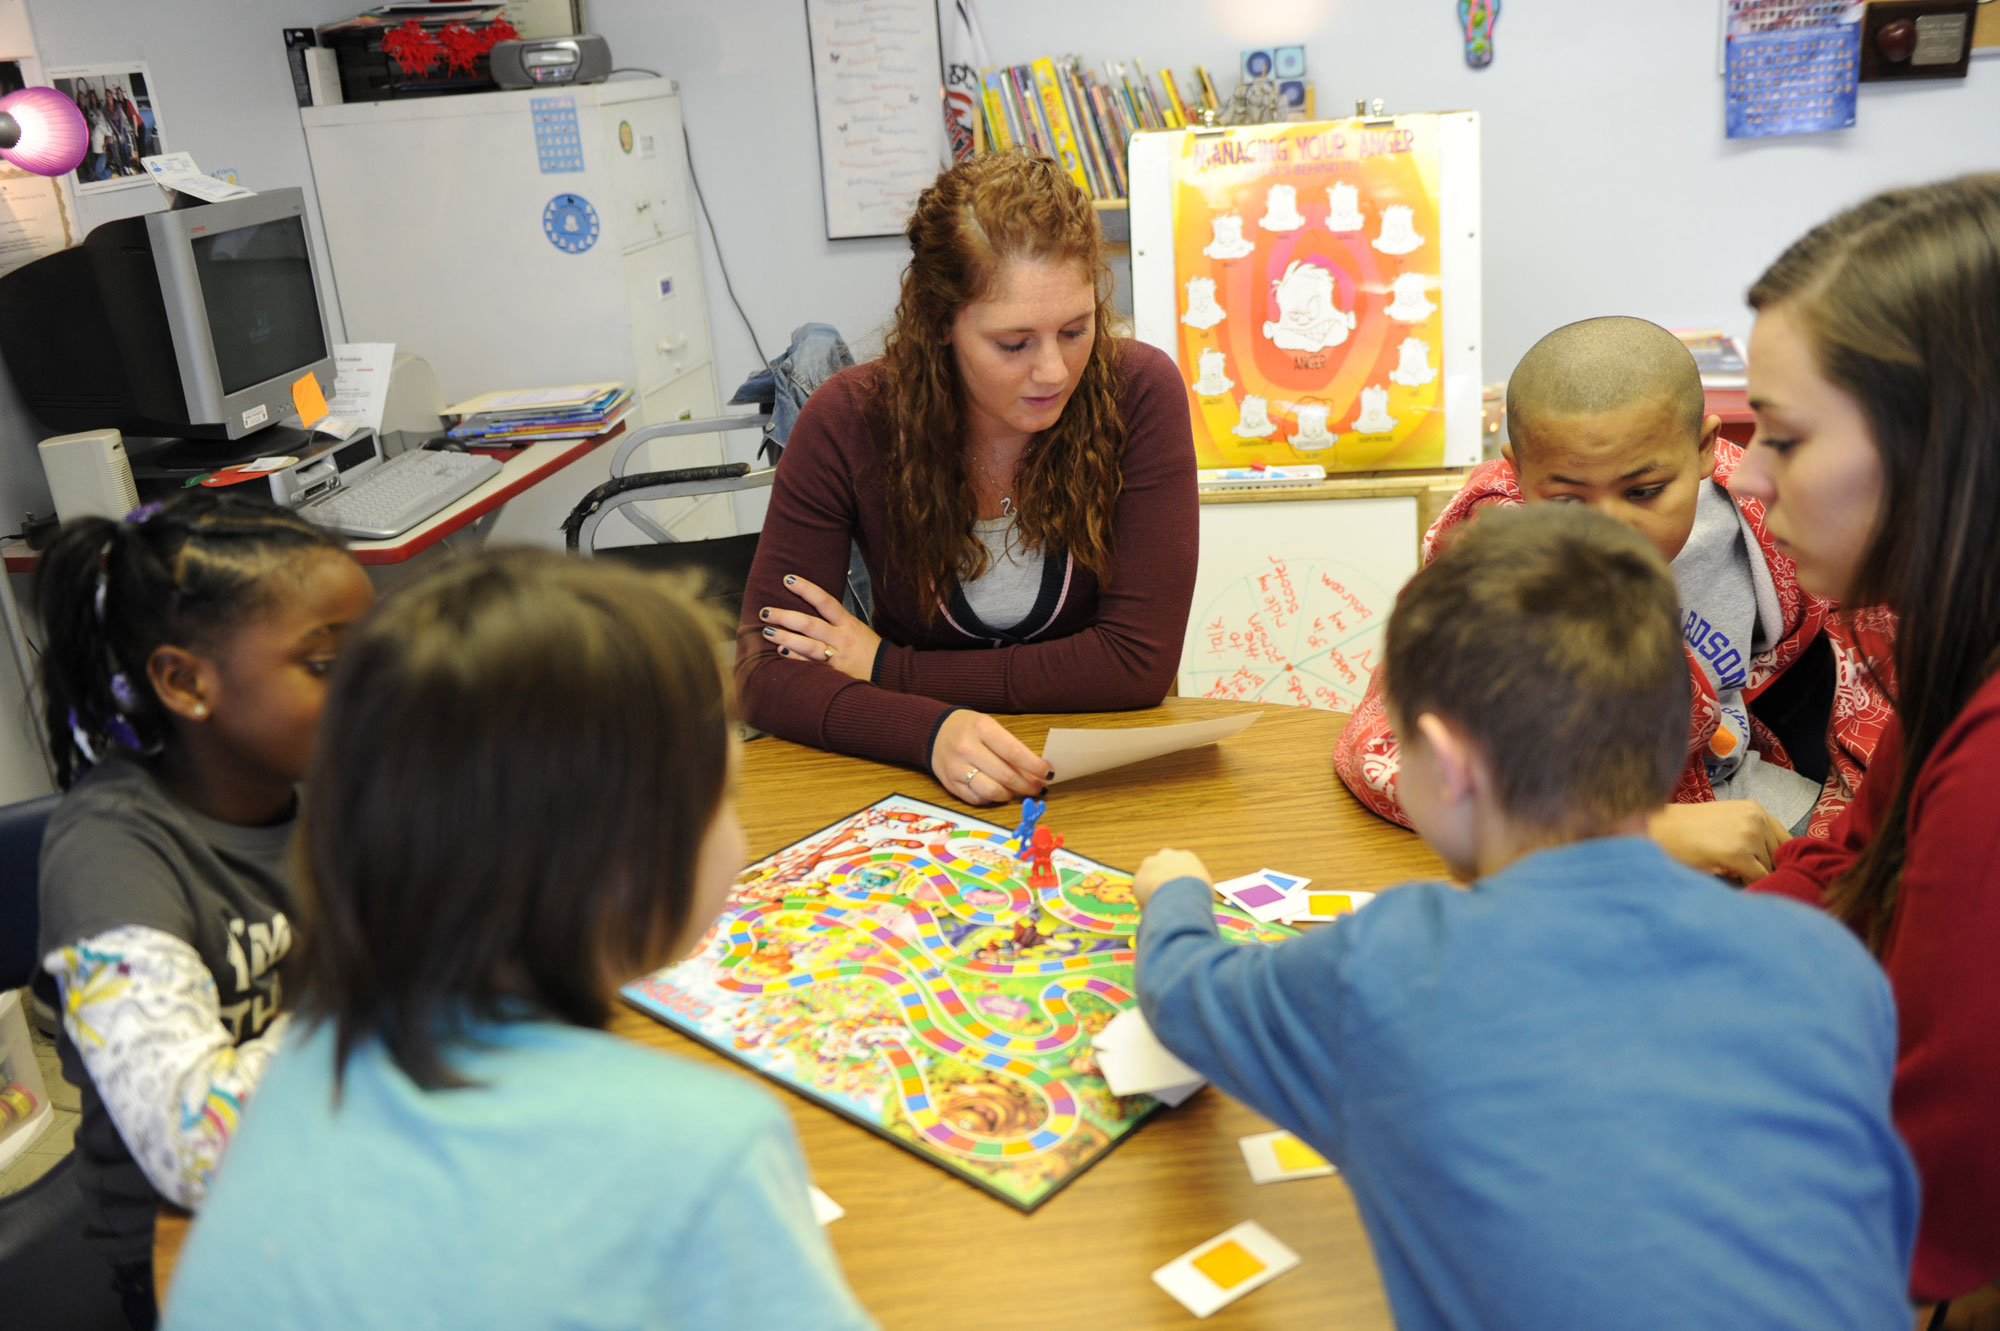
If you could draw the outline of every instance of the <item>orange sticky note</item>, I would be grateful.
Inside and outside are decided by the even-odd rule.
[[[1230,1289],[1265,1270],[1265,1264],[1234,1239],[1222,1242],[1190,1263],[1222,1289]]]
[[[1271,1145],[1273,1153],[1280,1167],[1286,1171],[1325,1168],[1329,1162],[1321,1155],[1295,1136],[1284,1134],[1273,1139]]]
[[[309,371],[291,384],[291,395],[302,426],[309,429],[328,413],[328,405],[314,373]]]

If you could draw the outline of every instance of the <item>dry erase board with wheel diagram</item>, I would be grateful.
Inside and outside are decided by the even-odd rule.
[[[623,987],[626,1002],[1024,1211],[1031,1211],[1111,1150],[1160,1106],[1151,1095],[1113,1096],[1096,1063],[1092,1040],[1118,1011],[1133,1006],[1133,935],[1140,919],[1127,874],[1062,848],[1054,851],[1055,886],[1032,886],[1012,832],[902,795],[892,795],[759,861],[742,872],[724,909],[692,957]],[[1283,941],[1296,933],[1217,902],[1214,917],[1224,937],[1245,945]]]
[[[1237,127],[1139,135],[1132,140],[1130,213],[1136,335],[1174,356],[1186,383],[1200,467],[1318,463],[1335,472],[1469,465],[1480,460],[1480,118],[1470,112]]]
[[[1415,493],[1377,498],[1297,498],[1201,505],[1201,552],[1179,677],[1180,695],[1352,712],[1382,659],[1383,632],[1397,592],[1417,568],[1422,500]]]

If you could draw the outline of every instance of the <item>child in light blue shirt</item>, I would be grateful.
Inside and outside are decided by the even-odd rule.
[[[743,860],[724,678],[703,611],[684,594],[630,567],[519,550],[457,562],[400,591],[351,639],[333,682],[304,817],[305,973],[299,1023],[274,1059],[182,1255],[166,1305],[167,1328],[733,1328],[805,1331],[870,1328],[810,1210],[804,1163],[786,1113],[748,1078],[652,1052],[603,1031],[617,984],[685,953],[714,919]]]
[[[1884,1329],[1910,1326],[1905,1280],[1916,1220],[1916,1179],[1888,1112],[1897,1045],[1894,1007],[1882,974],[1849,932],[1808,909],[1746,896],[1677,863],[1645,835],[1647,815],[1666,800],[1683,759],[1688,692],[1673,581],[1643,536],[1580,506],[1548,505],[1485,514],[1403,590],[1386,633],[1386,690],[1402,753],[1400,796],[1417,830],[1469,889],[1423,882],[1385,893],[1358,913],[1275,948],[1229,946],[1216,936],[1209,874],[1193,854],[1163,850],[1139,868],[1138,999],[1161,1041],[1190,1066],[1311,1144],[1340,1168],[1366,1224],[1399,1327],[1538,1327]]]

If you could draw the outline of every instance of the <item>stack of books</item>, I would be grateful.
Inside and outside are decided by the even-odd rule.
[[[1721,329],[1677,329],[1673,332],[1689,349],[1697,365],[1704,390],[1741,390],[1747,388],[1747,367],[1741,347],[1731,335]]]
[[[499,448],[519,447],[536,442],[585,438],[602,432],[627,408],[633,394],[629,387],[620,383],[600,383],[536,389],[491,392],[448,407],[444,414],[460,418],[448,431],[448,437],[474,447]]]
[[[1127,141],[1140,130],[1177,129],[1194,123],[1201,109],[1219,110],[1219,98],[1207,71],[1198,65],[1184,95],[1169,71],[1159,70],[1157,86],[1136,58],[1130,65],[1106,61],[1102,79],[1077,57],[1043,57],[1029,64],[983,70],[984,92],[980,130],[984,147],[995,150],[1019,149],[1055,158],[1094,200],[1124,200],[1130,195],[1125,170]]]

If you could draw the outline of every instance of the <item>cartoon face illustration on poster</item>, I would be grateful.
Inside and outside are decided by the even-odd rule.
[[[1273,232],[1288,232],[1297,230],[1305,225],[1305,219],[1297,212],[1295,187],[1287,185],[1274,185],[1268,189],[1265,215],[1260,220],[1259,225],[1263,230]]]
[[[1322,403],[1299,403],[1295,410],[1297,429],[1288,441],[1292,448],[1305,452],[1320,452],[1335,445],[1336,438],[1328,429],[1329,406]]]
[[[1200,357],[1200,375],[1193,389],[1202,396],[1216,396],[1226,393],[1234,386],[1225,369],[1226,355],[1219,349],[1209,348],[1202,351]]]
[[[1437,307],[1427,297],[1427,288],[1431,279],[1422,274],[1406,273],[1397,277],[1393,285],[1393,300],[1386,312],[1391,319],[1406,323],[1421,323],[1436,311]]]
[[[1424,237],[1415,232],[1412,209],[1405,205],[1391,205],[1383,208],[1380,232],[1372,243],[1374,247],[1384,253],[1399,256],[1408,254],[1424,245]]]
[[[1187,309],[1182,318],[1182,322],[1199,329],[1207,329],[1226,318],[1226,313],[1216,301],[1215,279],[1208,277],[1189,278],[1187,285]]]
[[[1244,397],[1240,407],[1239,420],[1232,430],[1239,438],[1267,438],[1275,432],[1275,426],[1268,416],[1268,401],[1260,395],[1250,394]]]
[[[1356,325],[1356,314],[1338,307],[1333,272],[1310,262],[1294,261],[1273,285],[1281,317],[1263,324],[1263,335],[1283,350],[1314,352],[1342,344]]]
[[[1404,339],[1399,348],[1399,365],[1388,374],[1391,381],[1408,387],[1419,387],[1431,383],[1437,377],[1437,370],[1429,363],[1429,348],[1420,338],[1412,336]]]
[[[1349,233],[1362,230],[1366,223],[1360,210],[1358,191],[1352,183],[1340,182],[1328,188],[1329,210],[1326,226],[1328,231],[1338,233]]]
[[[1242,234],[1243,219],[1233,214],[1226,214],[1212,218],[1213,238],[1203,252],[1210,258],[1227,261],[1244,257],[1251,253],[1254,247]]]
[[[1397,419],[1388,412],[1388,388],[1371,386],[1362,388],[1360,395],[1361,407],[1354,423],[1354,428],[1358,433],[1371,435],[1388,434],[1396,428]]]

